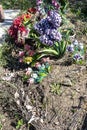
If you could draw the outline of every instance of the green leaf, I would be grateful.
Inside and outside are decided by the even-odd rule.
[[[42,72],[38,73],[40,75],[38,76],[45,77],[47,76],[47,73],[42,73],[44,72],[40,73]]]

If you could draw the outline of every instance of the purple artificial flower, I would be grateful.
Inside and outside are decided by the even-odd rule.
[[[73,59],[77,61],[83,59],[83,57],[78,53],[79,54],[75,54],[73,57]]]
[[[56,41],[61,41],[62,40],[62,36],[61,36],[60,32],[59,32],[55,29],[46,29],[45,33],[53,40]]]
[[[41,34],[45,34],[45,30],[49,28],[49,29],[53,27],[52,26],[51,24],[47,19],[47,18],[43,19],[39,22],[40,23],[35,24],[34,29],[35,27],[35,31],[36,29],[38,33]]]
[[[67,46],[67,51],[72,53],[74,50],[74,45],[72,44]]]
[[[58,9],[60,8],[60,4],[55,0],[52,0],[52,3],[55,8]]]
[[[36,0],[36,5],[41,5],[43,2],[43,0]]]
[[[45,34],[41,36],[40,39],[41,42],[46,45],[52,46],[54,43],[52,39],[49,39],[51,38],[47,35]]]
[[[58,28],[59,27],[62,20],[61,21],[61,17],[59,13],[55,10],[51,10],[50,12],[49,10],[48,18],[47,16],[48,21],[52,23],[54,28]]]

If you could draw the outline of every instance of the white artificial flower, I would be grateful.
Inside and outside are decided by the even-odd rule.
[[[79,43],[79,45],[80,49],[84,49],[83,43]]]
[[[34,73],[30,76],[35,79],[39,76],[35,73]]]
[[[33,84],[34,82],[34,78],[30,78],[28,81],[29,84]]]
[[[78,46],[78,41],[76,39],[73,43],[74,46]]]

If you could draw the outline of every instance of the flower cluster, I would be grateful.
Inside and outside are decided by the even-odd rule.
[[[46,77],[49,72],[50,68],[49,62],[49,58],[43,58],[41,62],[37,62],[34,67],[34,70],[30,67],[27,68],[26,71],[24,78],[24,81],[27,81],[29,84],[38,83],[42,81],[44,77]]]
[[[46,14],[45,10],[43,6],[43,1],[41,0],[37,0],[36,2],[37,6],[37,10],[40,14],[41,15],[45,15]]]
[[[47,13],[49,9],[46,8],[48,7],[44,4],[43,0],[36,0],[37,9],[40,14],[42,15],[46,15],[46,11]],[[51,5],[49,6],[53,6],[51,7],[57,10],[60,9],[60,4],[56,1],[58,0],[52,0]],[[50,4],[50,3],[49,2],[49,4]]]
[[[53,45],[56,40],[57,42],[61,41],[62,37],[61,35],[57,30],[57,29],[60,25],[61,21],[61,17],[57,11],[55,10],[51,10],[46,18],[39,20],[41,21],[36,24],[35,25],[34,27],[41,36],[40,35],[40,40],[43,44],[51,46]]]
[[[47,18],[49,22],[51,22],[54,28],[58,28],[59,27],[62,20],[61,21],[61,17],[59,13],[55,10],[52,10],[48,12],[48,17]]]
[[[83,43],[79,43],[76,39],[72,44],[67,46],[67,50],[71,55],[73,59],[73,60],[78,61],[85,59],[84,58],[84,48]]]
[[[32,17],[33,14],[36,13],[36,9],[35,8],[32,8],[28,9],[28,12],[24,14],[23,14],[20,16],[19,16],[13,20],[13,23],[8,30],[8,33],[10,36],[11,37],[15,40],[15,43],[19,43],[23,44],[25,41],[25,37],[28,37],[30,31],[29,27],[26,26],[26,23],[28,23]]]
[[[20,63],[23,62],[27,64],[30,64],[31,63],[33,59],[32,56],[34,55],[34,51],[32,50],[31,46],[30,46],[27,44],[24,45],[24,50],[23,51],[19,51],[19,61]]]
[[[60,4],[56,1],[58,0],[52,0],[52,3],[56,10],[57,8],[57,11],[60,7]]]

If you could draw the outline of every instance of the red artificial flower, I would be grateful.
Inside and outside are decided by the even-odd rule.
[[[21,16],[21,20],[24,21],[26,19],[30,19],[31,18],[31,14],[29,13],[27,14],[22,14]]]
[[[26,44],[24,47],[25,50],[28,51],[30,50],[30,45]]]
[[[36,8],[29,8],[28,11],[30,13],[35,14],[37,12]]]
[[[19,32],[26,32],[27,31],[25,27],[26,26],[21,25],[23,26],[21,26],[17,29],[21,31]]]
[[[29,56],[33,56],[34,55],[34,51],[32,50],[31,49],[28,53]]]
[[[17,18],[13,20],[13,25],[20,26],[22,23],[20,15],[18,18],[17,16]]]

